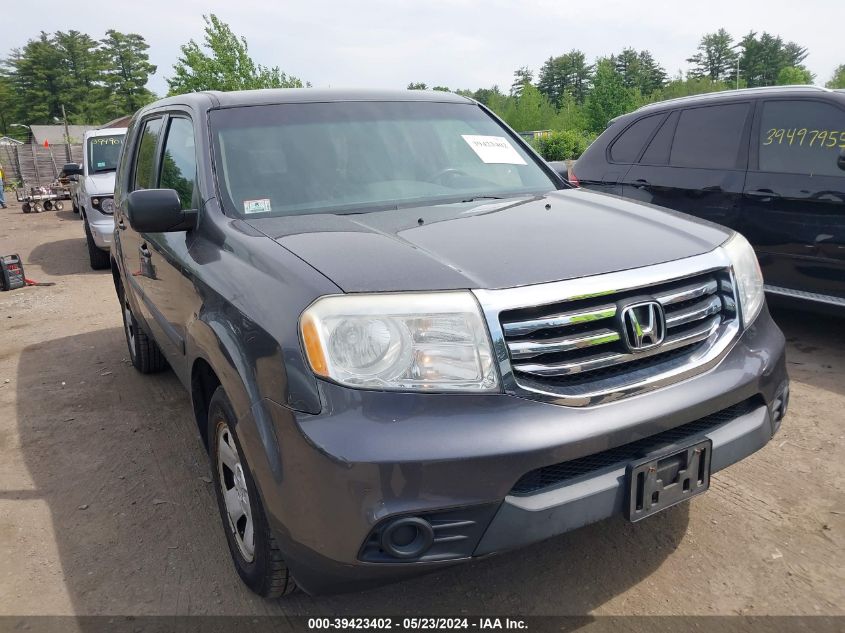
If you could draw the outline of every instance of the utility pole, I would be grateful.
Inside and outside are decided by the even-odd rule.
[[[65,142],[66,162],[68,163],[72,162],[72,158],[70,145],[71,139],[70,140],[69,130],[65,108],[64,104],[61,104],[61,107],[65,132]]]

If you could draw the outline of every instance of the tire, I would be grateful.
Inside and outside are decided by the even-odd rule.
[[[93,270],[102,270],[110,268],[110,256],[109,252],[98,248],[94,242],[89,226],[86,219],[84,229],[85,227],[86,242],[89,255],[89,259],[90,265]]]
[[[36,203],[32,206],[32,210],[36,213],[42,213],[44,209],[41,203]]]
[[[253,479],[234,431],[237,427],[237,419],[222,387],[218,387],[211,398],[208,409],[208,435],[213,483],[231,557],[242,581],[255,593],[266,598],[278,598],[295,592],[297,587],[270,528]],[[230,514],[223,490],[230,490],[230,503],[234,503],[235,508]],[[246,543],[248,535],[247,528],[250,518],[252,522],[252,549]],[[243,499],[248,499],[245,507]]]
[[[28,214],[32,211],[30,203],[26,202],[25,201],[22,205],[22,212],[26,214]]]
[[[54,209],[57,211],[61,211],[64,209],[64,205],[62,201],[58,201],[53,204]]]
[[[75,198],[71,198],[71,200],[72,210],[74,214],[78,214],[80,213],[80,209],[77,205]]]
[[[121,305],[124,327],[124,332],[132,364],[140,373],[145,374],[157,373],[166,369],[168,365],[166,360],[155,341],[144,332],[137,322],[121,283],[118,287],[118,298]]]
[[[45,211],[49,211],[53,210],[54,206],[53,202],[50,200],[46,200],[43,204],[43,208]]]

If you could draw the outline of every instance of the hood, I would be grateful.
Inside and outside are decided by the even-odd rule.
[[[114,195],[116,171],[91,174],[86,177],[85,192],[90,196],[101,195],[99,196]]]
[[[310,264],[346,292],[436,290],[467,288],[497,289],[556,281],[628,269],[680,259],[708,252],[727,240],[731,230],[658,207],[575,188],[537,197],[432,206],[349,215],[317,214],[248,220],[249,224]]]

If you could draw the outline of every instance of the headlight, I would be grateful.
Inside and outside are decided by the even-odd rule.
[[[387,390],[411,390],[484,392],[498,390],[498,379],[486,327],[476,300],[470,292],[372,294],[330,296],[319,299],[303,312],[300,321],[300,330],[307,358],[315,374],[347,386]]]
[[[115,206],[113,198],[102,198],[100,204],[100,210],[104,213],[109,214],[113,214]]]
[[[763,279],[758,260],[753,249],[746,239],[740,233],[736,233],[722,246],[732,263],[737,286],[737,293],[739,300],[743,323],[746,327],[754,320],[761,310],[764,300]]]

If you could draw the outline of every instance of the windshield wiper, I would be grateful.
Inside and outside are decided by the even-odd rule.
[[[505,199],[501,196],[494,196],[486,195],[484,196],[476,196],[469,198],[461,200],[462,203],[475,202],[473,201],[489,199],[498,200]]]

